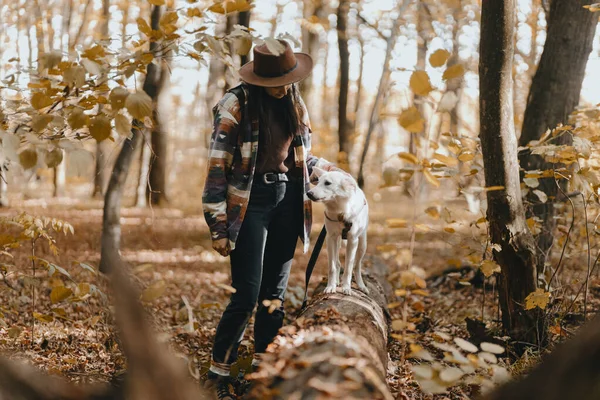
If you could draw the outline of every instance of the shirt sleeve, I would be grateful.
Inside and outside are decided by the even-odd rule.
[[[208,170],[202,197],[203,214],[210,230],[212,241],[228,237],[227,230],[227,194],[228,186],[227,175],[230,171],[237,141],[239,126],[239,122],[241,118],[241,109],[237,97],[232,93],[227,93],[213,109],[214,123],[210,144],[208,158]]]

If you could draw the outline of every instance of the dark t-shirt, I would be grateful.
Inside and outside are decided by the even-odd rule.
[[[284,105],[282,100],[266,95],[264,99],[265,102],[264,107],[266,111],[266,120],[262,122],[259,127],[259,139],[256,171],[260,174],[271,172],[282,173],[286,173],[295,168],[293,147],[291,144],[293,136],[288,132],[289,128],[286,125],[283,110]]]

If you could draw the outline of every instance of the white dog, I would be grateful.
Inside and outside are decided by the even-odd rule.
[[[339,256],[342,239],[347,239],[346,251],[345,268],[342,278],[342,292],[347,295],[351,295],[351,283],[353,268],[355,272],[355,280],[360,290],[368,295],[368,290],[363,281],[361,273],[362,262],[367,246],[368,206],[365,195],[351,176],[342,172],[336,171],[327,172],[316,167],[313,170],[313,175],[318,178],[318,184],[306,194],[314,202],[323,202],[325,206],[325,224],[327,232],[327,248],[329,265],[328,282],[324,293],[335,293],[339,283],[340,265]]]

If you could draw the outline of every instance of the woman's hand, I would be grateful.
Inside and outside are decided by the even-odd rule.
[[[215,250],[221,255],[225,257],[228,256],[231,250],[230,248],[229,239],[227,238],[221,238],[223,239],[218,239],[213,241],[212,244],[213,249]]]

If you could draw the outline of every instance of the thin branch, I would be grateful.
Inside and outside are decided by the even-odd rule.
[[[389,37],[383,34],[376,26],[371,23],[363,16],[359,13],[357,13],[358,18],[366,25],[377,33],[380,38],[386,41],[390,38]]]

